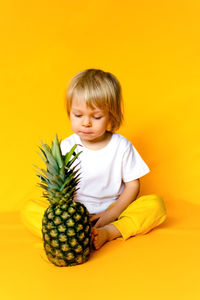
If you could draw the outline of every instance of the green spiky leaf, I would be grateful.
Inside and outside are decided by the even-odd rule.
[[[54,142],[52,144],[52,154],[55,159],[57,162],[59,166],[60,169],[64,164],[64,163],[61,152],[60,145],[57,135],[57,133],[54,140]]]
[[[51,144],[51,147],[41,141],[42,147],[39,147],[42,155],[39,154],[46,166],[46,170],[38,168],[39,167],[35,166],[40,172],[36,171],[37,175],[40,179],[41,183],[37,184],[46,191],[43,194],[43,196],[48,199],[51,204],[59,203],[61,201],[69,201],[73,199],[76,192],[78,190],[77,185],[80,179],[79,176],[79,170],[78,166],[80,162],[79,162],[74,166],[72,166],[78,157],[82,153],[80,152],[76,154],[75,150],[78,145],[75,144],[66,155],[62,155],[60,145],[61,141],[59,141],[57,134]]]

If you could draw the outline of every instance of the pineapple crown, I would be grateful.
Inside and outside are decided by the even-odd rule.
[[[62,142],[58,140],[57,133],[51,147],[41,141],[42,149],[40,146],[39,148],[44,156],[39,155],[45,163],[47,170],[41,169],[34,165],[38,169],[44,174],[39,173],[35,170],[39,175],[37,175],[42,183],[38,183],[39,186],[43,188],[46,192],[43,192],[43,196],[49,200],[50,204],[62,204],[67,202],[73,200],[74,197],[77,190],[77,185],[79,182],[79,169],[76,168],[79,163],[72,167],[71,167],[74,162],[81,153],[82,151],[76,154],[75,151],[77,144],[74,145],[69,152],[66,153],[66,155],[62,155],[60,144]]]

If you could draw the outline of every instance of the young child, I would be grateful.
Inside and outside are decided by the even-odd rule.
[[[122,105],[122,93],[120,84],[116,77],[111,73],[96,69],[87,69],[76,74],[72,79],[69,85],[66,100],[66,108],[71,123],[71,127],[74,133],[61,142],[61,149],[63,156],[69,151],[74,144],[78,145],[76,149],[77,152],[83,151],[78,158],[80,162],[81,178],[76,196],[76,200],[84,204],[87,208],[90,214],[90,218],[93,224],[92,231],[92,243],[94,248],[98,249],[107,242],[120,237],[125,240],[132,236],[139,234],[144,234],[164,222],[166,218],[166,211],[164,203],[161,197],[155,194],[144,196],[137,198],[140,190],[140,183],[139,179],[150,171],[148,167],[130,141],[121,135],[115,132],[120,126],[123,120]],[[35,208],[38,212],[38,218],[31,221],[28,217],[30,206],[23,211],[23,218],[31,230],[38,235],[40,235],[40,226],[45,207]]]

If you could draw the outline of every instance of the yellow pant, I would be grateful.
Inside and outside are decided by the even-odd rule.
[[[120,215],[117,220],[111,223],[119,230],[121,234],[123,239],[125,240],[132,236],[139,234],[145,234],[151,230],[165,221],[166,217],[166,210],[165,205],[163,199],[159,196],[155,194],[147,195],[138,198],[129,205]],[[46,201],[34,200],[29,200],[23,207],[21,211],[21,219],[23,223],[32,233],[41,238],[42,238],[42,234],[41,230],[42,226],[42,218],[45,210],[48,206],[48,203]],[[109,209],[116,203],[113,203],[107,208]]]

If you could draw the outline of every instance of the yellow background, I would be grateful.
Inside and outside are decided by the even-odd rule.
[[[4,1],[1,5],[0,15],[1,39],[0,57],[1,69],[1,172],[0,207],[1,211],[19,210],[23,202],[34,195],[41,195],[40,188],[35,185],[38,181],[33,165],[43,166],[38,149],[41,140],[49,144],[57,132],[60,140],[72,133],[64,106],[64,99],[67,85],[71,78],[78,72],[87,68],[98,68],[114,73],[121,83],[125,105],[125,121],[119,132],[131,140],[152,172],[141,179],[142,185],[141,194],[158,193],[169,203],[186,201],[200,204],[199,178],[200,160],[199,126],[200,66],[200,37],[199,1],[104,1],[25,1]]]
[[[200,165],[199,101],[200,91],[200,1],[169,0],[165,1],[155,0],[131,1],[108,0],[94,1],[90,0],[62,1],[37,0],[33,1],[17,0],[7,0],[0,3],[0,40],[1,144],[0,235],[1,294],[4,300],[19,299],[95,299],[149,299],[200,300],[199,276],[200,262],[199,257],[200,225],[199,221],[200,209],[199,173]],[[130,139],[150,169],[150,173],[141,178],[141,195],[156,193],[163,197],[166,204],[168,218],[165,223],[146,235],[133,237],[125,241],[118,239],[105,244],[102,248],[95,252],[87,263],[70,268],[58,268],[47,261],[41,240],[31,234],[20,222],[19,211],[25,201],[31,198],[41,197],[42,192],[37,185],[39,179],[34,170],[34,165],[45,167],[38,154],[40,141],[50,143],[56,134],[62,139],[72,133],[64,106],[66,88],[71,78],[78,72],[87,68],[98,68],[114,73],[121,82],[125,105],[125,123],[118,132]]]

